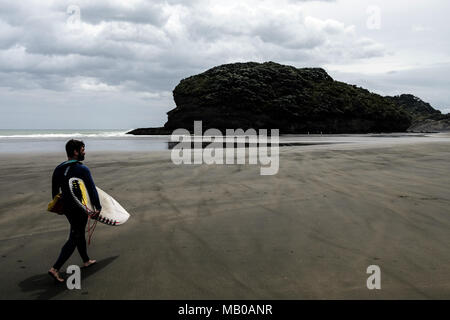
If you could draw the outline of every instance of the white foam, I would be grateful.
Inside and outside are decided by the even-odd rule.
[[[127,131],[111,131],[109,132],[85,133],[81,132],[65,133],[40,133],[20,134],[0,135],[0,139],[28,138],[33,139],[59,138],[81,138],[85,137],[94,138],[99,137],[97,138],[118,137],[125,137]]]

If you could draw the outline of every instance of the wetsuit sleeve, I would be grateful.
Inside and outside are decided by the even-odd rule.
[[[92,203],[95,207],[97,210],[101,210],[101,206],[97,190],[96,189],[95,184],[91,175],[90,170],[86,167],[84,165],[84,181]]]
[[[52,176],[52,199],[59,193],[60,185],[60,180],[58,176],[58,170],[55,169]]]

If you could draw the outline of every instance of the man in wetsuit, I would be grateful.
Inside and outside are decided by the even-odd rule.
[[[69,188],[69,178],[76,177],[83,179],[91,201],[95,208],[94,218],[100,213],[101,207],[97,191],[89,169],[80,162],[84,160],[85,154],[85,147],[84,142],[72,139],[66,143],[66,150],[68,161],[63,162],[55,168],[52,178],[52,195],[53,199],[58,193],[61,188],[63,207],[63,211],[70,224],[70,233],[69,238],[62,248],[59,257],[53,266],[48,272],[57,282],[64,282],[64,279],[60,276],[58,271],[70,257],[76,247],[83,261],[84,267],[87,267],[97,262],[88,257],[85,235],[85,230],[88,219],[88,216],[74,201]]]

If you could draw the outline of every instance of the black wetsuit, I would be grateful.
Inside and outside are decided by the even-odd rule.
[[[76,161],[75,162],[65,161],[55,168],[52,178],[52,198],[58,194],[60,189],[62,194],[64,213],[70,224],[70,233],[69,238],[62,248],[59,256],[53,267],[58,270],[62,267],[65,262],[69,259],[76,247],[84,263],[90,260],[87,252],[85,234],[86,225],[88,220],[87,214],[76,204],[71,195],[68,182],[70,178],[75,177],[83,179],[90,198],[91,202],[97,210],[101,210],[101,207],[97,191],[92,177],[88,168],[80,162]]]

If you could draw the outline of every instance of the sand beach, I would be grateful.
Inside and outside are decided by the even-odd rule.
[[[394,143],[388,140],[373,144],[362,143],[280,148],[279,173],[272,176],[261,176],[258,165],[176,165],[171,162],[170,151],[140,152],[87,152],[85,163],[91,170],[96,184],[116,198],[133,215],[125,225],[114,227],[98,224],[88,253],[99,261],[98,265],[82,271],[82,290],[72,290],[54,284],[46,272],[56,258],[68,234],[69,225],[64,217],[45,211],[51,196],[51,175],[54,167],[65,159],[65,153],[0,154],[0,258],[1,274],[0,299],[450,299],[450,177],[450,135],[441,135],[435,139]],[[381,270],[381,290],[368,290],[366,285],[368,265],[378,265]],[[70,264],[82,264],[76,251],[64,267]]]

